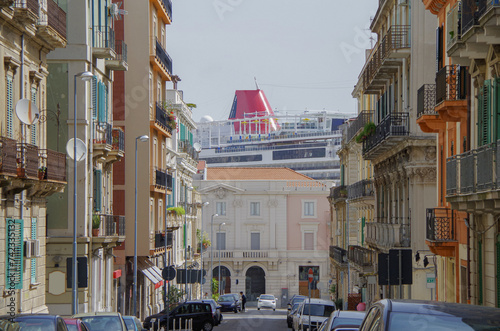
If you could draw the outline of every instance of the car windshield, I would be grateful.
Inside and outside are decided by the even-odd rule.
[[[332,331],[336,326],[343,325],[355,325],[360,326],[362,321],[363,321],[363,318],[358,318],[360,319],[354,318],[338,317],[333,320],[333,321],[331,329]]]
[[[48,330],[46,331],[56,330],[54,321],[49,319],[44,318],[28,317],[30,318],[16,319],[14,320],[19,323],[17,324],[20,326],[20,330],[39,331],[43,331]]]
[[[222,296],[220,297],[219,298],[219,302],[231,302],[235,301],[234,297],[232,296]]]
[[[274,300],[275,298],[271,295],[261,295],[260,298],[262,300]]]
[[[495,317],[489,317],[469,315],[461,317],[448,315],[449,316],[437,315],[428,315],[413,313],[407,313],[393,312],[390,314],[389,325],[389,330],[402,330],[409,329],[414,330],[421,329],[451,331],[493,330],[498,330],[500,326],[500,313]]]
[[[316,316],[329,317],[334,310],[334,306],[319,304],[311,304],[310,314],[313,316]],[[304,306],[303,314],[305,315],[309,315],[309,303]]]
[[[305,300],[307,298],[305,297],[297,297],[293,299],[293,303],[299,303]]]
[[[78,329],[77,325],[73,324],[67,324],[68,331],[78,331]]]
[[[124,321],[128,331],[129,330],[135,331],[135,324],[132,318],[124,318]]]
[[[79,318],[88,324],[89,324],[91,330],[106,331],[115,330],[119,331],[122,330],[121,322],[119,316],[87,316]]]

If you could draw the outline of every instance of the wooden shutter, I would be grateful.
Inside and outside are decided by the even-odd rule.
[[[180,139],[181,141],[186,140],[186,132],[185,125],[181,123],[180,126]]]
[[[7,96],[6,94],[7,108],[7,137],[12,138],[13,138],[13,78],[11,75],[7,75],[6,78],[6,90]]]
[[[484,84],[480,90],[478,96],[478,145],[481,146],[490,143],[490,124],[491,92],[491,80],[485,80]]]
[[[37,267],[36,258],[31,258],[31,284],[35,284],[37,279],[36,275],[36,271]],[[31,238],[32,240],[36,240],[37,238],[37,219],[35,218],[31,218]]]
[[[31,144],[33,145],[37,145],[37,124],[33,124],[30,126],[31,134]],[[36,100],[37,102],[37,90],[36,88],[32,88],[31,90],[31,94],[32,100],[31,100],[34,105],[37,105]]]
[[[92,116],[93,120],[96,120],[97,118],[98,106],[98,83],[97,78],[98,77],[94,76],[92,78]]]
[[[24,244],[23,240],[24,236],[24,223],[22,219],[17,219],[7,218],[6,233],[7,231],[6,240],[6,289],[23,289],[23,268],[24,248]]]
[[[441,26],[437,28],[436,33],[436,72],[440,72],[438,71],[443,68],[443,36],[444,30],[442,26]]]
[[[307,232],[309,233],[304,233],[304,250],[314,250],[314,233],[313,233]]]
[[[101,200],[102,202],[101,195],[102,178],[102,174],[101,170],[94,170],[94,211],[101,211]]]
[[[98,87],[98,121],[101,123],[105,123],[105,105],[104,100],[105,102],[105,97],[104,84],[101,82],[99,82]]]
[[[500,78],[496,78],[493,82],[493,88],[494,92],[493,97],[494,106],[493,113],[495,117],[495,125],[496,123],[495,134],[496,140],[500,140]]]

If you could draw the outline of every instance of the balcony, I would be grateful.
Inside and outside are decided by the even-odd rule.
[[[19,178],[38,179],[39,159],[37,146],[25,143],[17,143],[17,174]]]
[[[14,18],[18,21],[26,25],[30,25],[34,24],[38,21],[39,15],[39,4],[38,0],[15,0],[14,7]]]
[[[125,147],[125,136],[124,131],[120,128],[112,128],[112,150],[107,153],[111,156],[114,156],[117,160],[121,159],[124,155]]]
[[[111,124],[104,122],[94,122],[93,139],[93,159],[101,159],[107,162],[108,154],[113,148],[113,128]]]
[[[363,141],[363,157],[367,160],[372,160],[384,153],[398,144],[406,140],[409,133],[409,113],[392,113],[386,116],[377,126],[374,133],[370,135],[367,139]]]
[[[447,52],[453,52],[453,49],[457,47],[461,44],[462,28],[461,26],[462,22],[462,2],[457,2],[447,14],[446,29],[446,46]]]
[[[0,140],[0,175],[7,176],[17,176],[17,144],[16,140],[4,137],[1,137]]]
[[[150,255],[165,253],[165,243],[167,247],[167,249],[172,248],[173,240],[173,233],[171,232],[167,232],[166,235],[166,242],[165,239],[165,233],[163,232],[159,232],[155,233],[155,243],[154,247],[155,249],[154,254]]]
[[[66,46],[67,42],[66,37],[66,13],[58,5],[54,0],[47,0],[47,12],[43,11],[40,11],[40,17],[37,24],[38,29],[36,33],[48,42],[54,47],[62,48]]]
[[[353,200],[357,200],[374,199],[374,185],[373,180],[362,180],[350,185],[349,185],[347,189],[348,193],[348,199]],[[355,201],[351,202],[355,203]]]
[[[426,214],[426,243],[430,248],[433,253],[442,256],[453,257],[458,246],[456,230],[456,213],[454,210],[447,208],[434,208],[432,209],[427,209]]]
[[[114,59],[112,58],[105,61],[105,64],[108,69],[118,71],[127,71],[128,69],[127,56],[127,44],[122,40],[115,40],[115,48],[116,56]]]
[[[470,76],[468,73],[468,67],[466,67],[455,65],[450,65],[442,68],[436,75],[436,111],[438,112],[442,119],[448,122],[454,122],[467,119],[467,92]]]
[[[411,241],[411,236],[409,220],[405,219],[393,219],[391,223],[385,222],[379,218],[378,222],[372,222],[366,223],[366,243],[371,247],[382,250],[404,247],[410,247]],[[403,220],[406,223],[402,223]]]
[[[330,188],[330,193],[329,200],[334,204],[338,202],[343,201],[348,198],[347,197],[348,193],[347,186],[343,185],[339,186]]]
[[[349,246],[348,253],[348,257],[349,261],[354,268],[363,273],[370,273],[375,271],[374,267],[377,261],[377,255],[375,251],[363,247],[357,246]]]
[[[170,231],[174,231],[181,227],[184,223],[184,216],[182,215],[178,215],[174,213],[170,212],[167,212],[167,230]]]
[[[172,1],[170,0],[153,0],[153,3],[158,12],[159,17],[164,20],[165,24],[171,24],[172,22]]]
[[[172,186],[172,175],[168,174],[166,170],[155,167],[153,173],[152,183],[151,187],[151,191],[165,194],[165,192],[167,188],[172,189],[171,184]]]
[[[112,242],[114,241],[123,242],[125,239],[125,216],[112,215],[102,214],[97,214],[100,220],[99,232],[98,236],[93,236],[93,241],[96,241],[100,243]]]
[[[67,180],[66,175],[66,154],[58,152],[51,150],[46,149],[42,150],[39,150],[39,156],[41,160],[40,164],[41,166],[39,170],[39,179],[48,181],[59,182],[65,184]]]
[[[174,116],[169,114],[169,113],[165,108],[164,104],[161,102],[156,102],[156,106],[153,110],[153,115],[150,121],[150,127],[155,129],[164,134],[165,136],[170,138],[172,135],[172,130],[176,129],[176,124]]]
[[[336,265],[340,267],[347,267],[347,263],[348,259],[347,252],[346,250],[340,247],[336,246],[330,246],[329,249],[329,256],[330,258],[335,264]]]
[[[0,7],[9,7],[13,5],[14,5],[15,0],[0,0]]]
[[[158,72],[163,78],[164,80],[171,81],[171,77],[173,72],[172,69],[173,63],[172,65],[172,60],[168,54],[162,46],[157,38],[152,41],[152,53],[150,56],[150,61],[153,66],[154,70]]]
[[[377,44],[373,49],[370,57],[365,66],[361,75],[363,79],[364,94],[379,94],[381,90],[385,87],[387,81],[391,76],[397,72],[402,63],[402,59],[408,57],[410,54],[411,41],[410,26],[401,26],[395,25],[390,27],[386,34]]]
[[[178,152],[185,154],[187,154],[190,158],[194,160],[198,160],[199,158],[199,154],[194,148],[191,144],[189,140],[181,140],[180,142],[179,140]]]
[[[432,133],[436,133],[440,131],[440,130],[444,130],[446,126],[444,121],[439,117],[439,113],[435,110],[436,102],[436,84],[425,84],[417,91],[417,123],[420,127],[423,132]]]
[[[360,112],[355,120],[351,122],[347,128],[346,137],[345,142],[347,143],[351,141],[358,133],[358,132],[364,128],[365,124],[369,122],[373,122],[373,111],[369,110],[365,110],[361,112]]]
[[[94,26],[92,33],[92,53],[94,57],[104,59],[115,59],[117,55],[115,51],[115,34],[113,30],[107,26]]]
[[[213,250],[209,250],[204,254],[204,259],[208,259],[213,258],[214,260],[218,260],[220,255],[221,261],[227,262],[231,261],[238,262],[267,262],[273,265],[277,265],[279,257],[277,250],[219,250],[214,247]]]
[[[478,210],[488,213],[495,213],[500,207],[500,145],[498,141],[467,152],[448,158],[446,166],[447,175],[446,182],[447,201],[451,204],[452,208],[456,210],[471,212]]]

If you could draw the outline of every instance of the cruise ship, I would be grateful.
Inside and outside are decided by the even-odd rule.
[[[200,161],[205,161],[207,166],[226,167],[287,167],[312,178],[337,185],[340,179],[340,164],[337,151],[341,143],[341,135],[340,126],[355,115],[329,112],[325,111],[311,111],[293,112],[273,111],[263,91],[264,90],[237,90],[228,119],[221,121],[214,121],[210,116],[204,116],[198,124],[194,140],[201,149],[199,155]]]

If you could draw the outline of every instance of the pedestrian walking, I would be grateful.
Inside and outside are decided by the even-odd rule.
[[[246,297],[243,292],[240,292],[242,305],[242,311],[245,311]]]

